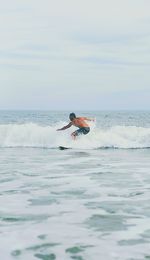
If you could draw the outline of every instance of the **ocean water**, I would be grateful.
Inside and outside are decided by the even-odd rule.
[[[95,123],[91,123],[91,132],[85,136],[81,136],[75,141],[71,140],[70,135],[75,128],[73,127],[65,131],[57,132],[56,129],[68,123],[68,112],[50,111],[0,111],[0,260],[30,260],[34,259],[51,260],[55,259],[62,260],[74,259],[79,260],[137,260],[150,259],[150,126],[150,112],[139,111],[133,112],[114,111],[92,112],[78,111],[76,115],[96,117]],[[59,145],[66,146],[72,149],[62,151],[58,149]]]

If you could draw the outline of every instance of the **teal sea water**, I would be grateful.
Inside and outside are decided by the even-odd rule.
[[[150,113],[142,111],[131,112],[116,111],[91,112],[79,111],[77,115],[96,117],[96,122],[91,124],[91,131],[89,135],[80,137],[75,141],[71,140],[70,135],[74,129],[73,127],[65,131],[57,132],[56,129],[67,123],[69,112],[49,111],[0,111],[0,259],[6,260],[13,259],[28,260],[37,259],[50,260],[54,259],[63,260],[73,259],[82,260],[137,260],[150,259],[150,209],[149,205],[150,189]],[[59,144],[73,149],[62,151],[58,149]]]

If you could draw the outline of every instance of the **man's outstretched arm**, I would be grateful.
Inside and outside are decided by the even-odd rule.
[[[59,129],[56,130],[59,131],[64,130],[71,127],[72,126],[72,122],[69,123],[69,124]]]

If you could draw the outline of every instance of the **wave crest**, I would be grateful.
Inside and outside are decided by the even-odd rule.
[[[10,124],[0,125],[0,147],[40,147],[55,148],[61,145],[74,148],[81,149],[94,149],[107,147],[108,148],[146,148],[150,147],[150,128],[139,127],[133,126],[115,126],[105,130],[100,128],[93,128],[89,134],[85,136],[81,136],[75,141],[71,140],[70,133],[75,129],[68,129],[67,131],[63,131],[57,132],[56,130],[62,123],[56,126],[43,126],[36,124],[32,123],[22,124]]]

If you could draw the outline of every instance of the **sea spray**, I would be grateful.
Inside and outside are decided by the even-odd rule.
[[[66,124],[66,122],[59,122],[57,125],[43,126],[39,124],[32,123],[20,124],[6,124],[0,125],[0,147],[39,147],[56,148],[61,145],[78,149],[86,149],[111,148],[150,148],[150,128],[131,126],[115,126],[105,129],[92,126],[89,134],[85,136],[84,135],[80,136],[74,142],[69,134],[77,128],[73,127],[65,131],[61,131],[57,132],[57,128],[61,126]]]

